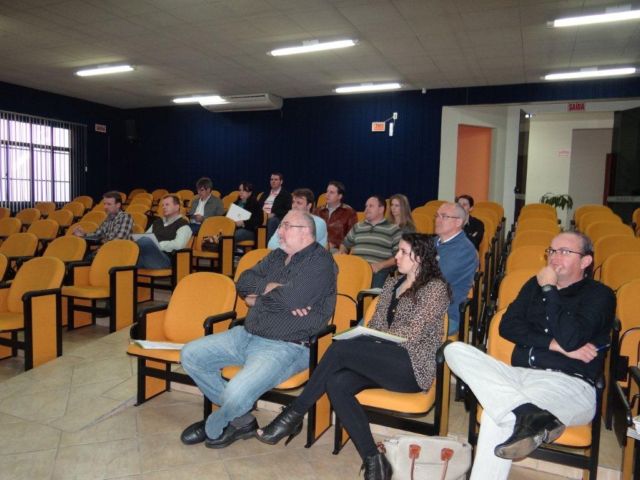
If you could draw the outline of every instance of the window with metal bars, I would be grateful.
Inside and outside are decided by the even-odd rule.
[[[0,111],[0,204],[18,209],[24,208],[40,201],[51,201],[62,203],[70,201],[82,187],[86,162],[86,126],[74,123],[4,111]]]

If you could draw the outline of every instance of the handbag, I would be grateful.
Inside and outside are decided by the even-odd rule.
[[[401,435],[386,440],[379,446],[393,467],[393,480],[464,480],[471,466],[472,458],[472,447],[467,443],[458,441],[450,437]]]

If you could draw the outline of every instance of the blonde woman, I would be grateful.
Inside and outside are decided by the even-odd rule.
[[[416,227],[411,214],[411,210],[409,202],[406,196],[402,194],[395,194],[390,199],[390,205],[388,217],[389,221],[396,224],[401,229],[402,233],[416,233]]]

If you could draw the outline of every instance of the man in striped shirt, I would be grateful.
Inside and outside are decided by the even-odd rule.
[[[340,247],[340,253],[350,253],[361,257],[369,263],[373,271],[372,288],[381,288],[395,264],[395,256],[401,236],[401,231],[398,226],[390,222],[385,218],[386,204],[385,199],[378,195],[374,195],[367,200],[365,207],[365,220],[354,225],[344,239]]]
[[[208,448],[223,448],[238,440],[252,437],[258,426],[256,420],[250,413],[254,404],[262,394],[309,366],[309,338],[319,332],[330,320],[335,309],[337,267],[330,252],[315,241],[315,221],[307,212],[292,210],[282,220],[276,233],[280,238],[280,248],[274,250],[258,264],[242,273],[237,282],[237,292],[251,308],[243,325],[190,342],[181,351],[181,364],[207,398],[220,407],[205,420],[197,422],[186,428],[181,435],[182,442],[189,445],[204,442]],[[242,365],[243,369],[228,382],[221,378],[220,370],[227,365]]]

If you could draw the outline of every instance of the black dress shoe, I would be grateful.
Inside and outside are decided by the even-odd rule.
[[[364,480],[390,480],[392,477],[393,470],[391,465],[383,453],[378,453],[366,458],[365,459],[361,469],[364,469]]]
[[[205,421],[199,421],[187,427],[182,433],[180,438],[183,443],[187,445],[191,445],[203,442],[206,438],[205,427]]]
[[[284,437],[288,437],[285,443],[285,446],[297,435],[301,432],[303,424],[304,415],[294,411],[290,406],[286,406],[281,412],[272,422],[262,429],[262,435],[256,435],[257,439],[264,443],[275,445]]]
[[[257,422],[254,418],[253,421],[246,425],[238,428],[234,427],[231,423],[224,429],[220,437],[213,439],[205,438],[205,446],[209,448],[216,448],[214,449],[224,448],[230,445],[239,439],[246,439],[254,437],[258,426]]]
[[[549,411],[541,410],[519,416],[517,414],[513,433],[505,442],[497,446],[494,451],[496,456],[506,459],[518,459],[526,457],[543,443],[551,443],[557,439],[564,431],[566,427],[553,415]]]

